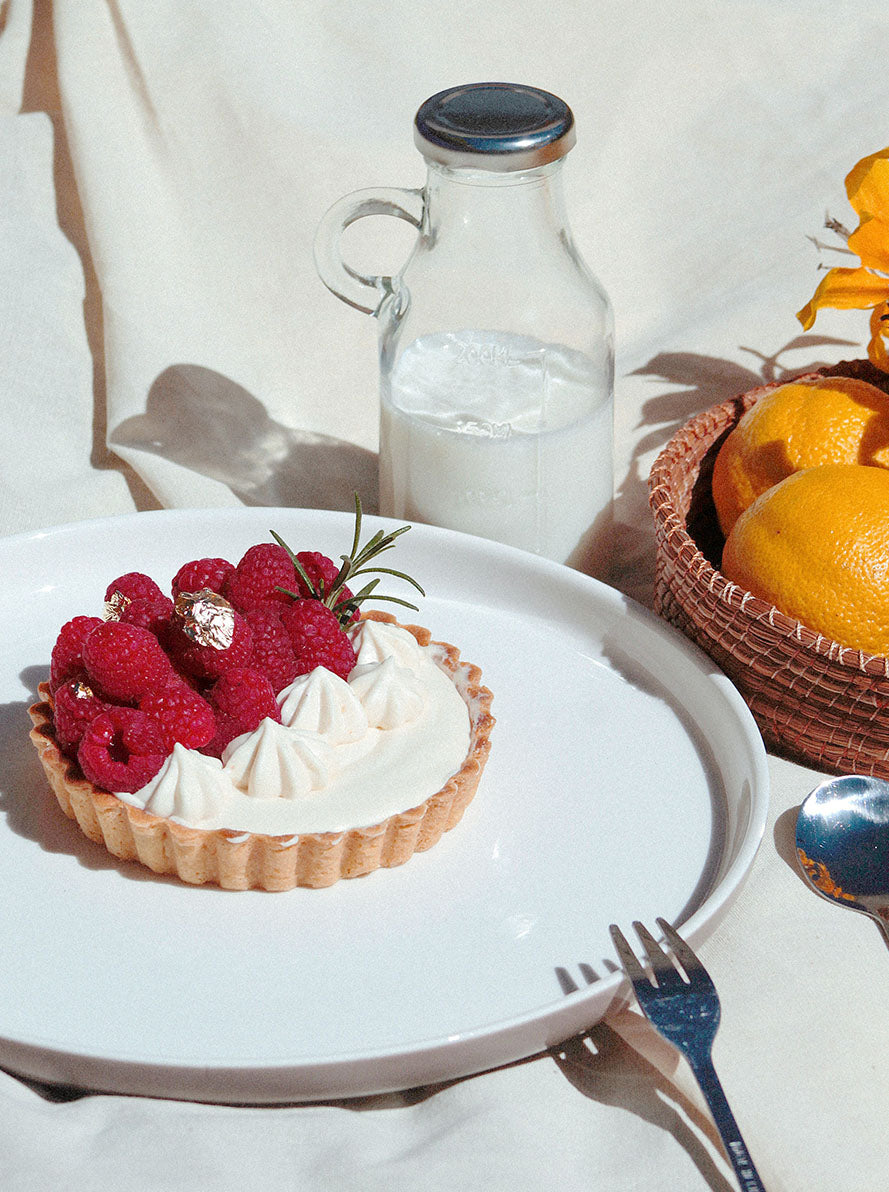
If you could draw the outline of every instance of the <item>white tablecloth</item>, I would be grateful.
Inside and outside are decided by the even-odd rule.
[[[411,140],[412,115],[423,98],[454,82],[503,77],[547,87],[572,104],[580,138],[565,170],[574,239],[612,297],[617,326],[618,587],[650,601],[654,543],[644,485],[655,452],[692,413],[764,379],[863,352],[865,316],[827,313],[807,336],[793,317],[834,255],[818,248],[826,211],[850,221],[841,181],[856,160],[886,144],[889,12],[855,3],[779,0],[607,2],[603,0],[490,0],[486,5],[271,0],[141,4],[134,0],[6,0],[0,7],[0,532],[7,535],[67,521],[155,508],[246,503],[347,506],[354,476],[374,475],[377,425],[375,324],[332,298],[314,275],[313,230],[330,202],[363,185],[421,186],[424,168]],[[55,1095],[0,1072],[0,1181],[5,1189],[169,1189],[512,1188],[691,1190],[733,1187],[681,1064],[630,1015],[596,1027],[588,1042],[441,1088],[335,1106],[236,1108],[85,1094]],[[873,924],[814,899],[796,872],[791,851],[796,807],[820,775],[772,757],[772,817],[750,879],[727,918],[701,950],[723,998],[715,1061],[770,1192],[868,1192],[886,1183],[889,956]],[[394,272],[406,252],[405,228],[392,222],[362,247],[378,272]],[[321,455],[342,465],[318,476]]]

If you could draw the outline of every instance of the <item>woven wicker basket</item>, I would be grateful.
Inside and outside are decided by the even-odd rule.
[[[656,610],[708,653],[739,689],[751,709],[767,746],[825,771],[875,775],[889,779],[889,658],[869,655],[827,639],[726,579],[718,570],[723,542],[712,501],[710,482],[714,460],[722,441],[749,406],[780,383],[776,382],[704,411],[676,433],[657,458],[650,474],[649,491],[656,532]],[[857,360],[822,371],[821,375],[857,375],[886,389],[889,378]]]

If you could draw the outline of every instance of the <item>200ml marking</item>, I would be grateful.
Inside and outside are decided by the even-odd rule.
[[[499,367],[508,367],[520,364],[533,363],[540,353],[533,353],[522,356],[516,356],[512,355],[510,344],[484,343],[460,343],[457,347],[456,363],[473,366],[482,365],[493,365]]]

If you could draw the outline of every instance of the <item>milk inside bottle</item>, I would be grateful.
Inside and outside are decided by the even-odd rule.
[[[609,386],[588,355],[529,337],[499,332],[464,331],[430,334],[411,343],[385,378],[381,392],[380,511],[401,518],[431,523],[500,541],[600,575],[607,567],[611,547],[612,461],[612,406]]]

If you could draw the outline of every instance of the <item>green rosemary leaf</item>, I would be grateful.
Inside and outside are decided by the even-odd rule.
[[[355,557],[359,547],[362,518],[362,508],[359,495],[356,491],[354,495],[355,505],[355,525],[352,548],[350,553],[350,557]]]
[[[351,556],[353,565],[358,566],[363,564],[382,550],[387,549],[387,545],[381,545],[385,536],[382,531],[378,531],[365,545],[363,549],[356,555]]]
[[[399,598],[376,594],[379,577],[365,585],[360,591],[344,599],[339,598],[348,582],[358,575],[386,574],[405,581],[425,597],[424,589],[411,577],[400,570],[379,566],[367,566],[383,552],[392,549],[397,538],[412,527],[405,525],[388,532],[380,530],[373,534],[365,545],[361,547],[362,510],[360,496],[355,493],[355,524],[351,553],[340,556],[342,563],[329,588],[321,577],[316,584],[312,582],[296,554],[274,530],[270,531],[272,537],[287,553],[301,582],[313,598],[320,600],[324,605],[334,611],[345,626],[363,601],[373,594],[374,599],[389,601],[417,611],[417,606]],[[304,598],[304,594],[278,585],[275,590],[298,600]]]
[[[410,576],[405,573],[391,568],[381,567],[361,569],[352,573],[353,578],[358,575],[369,574],[373,572],[379,572],[391,575],[406,581],[419,591],[421,595],[425,596],[426,594],[423,588]]]
[[[419,607],[414,604],[400,598],[380,594],[374,596],[374,600],[382,600],[398,604],[404,607],[409,608],[415,611],[419,611]]]
[[[269,531],[275,540],[287,553],[296,570],[298,575],[306,585],[309,592],[314,596],[318,597],[321,595],[311,581],[304,568],[296,555],[282,538],[273,530]],[[289,593],[298,599],[302,598],[300,593]],[[283,591],[287,589],[277,589]]]

